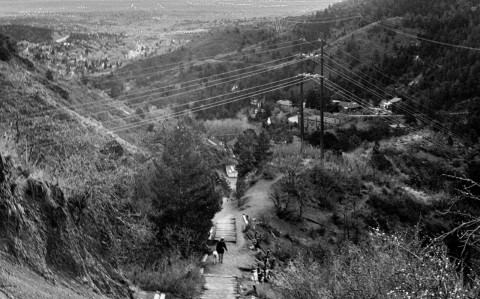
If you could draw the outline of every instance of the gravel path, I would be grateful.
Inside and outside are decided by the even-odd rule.
[[[236,233],[236,242],[232,242],[233,240],[226,239],[227,250],[224,255],[224,264],[213,264],[213,256],[209,256],[206,263],[205,273],[206,283],[205,287],[206,289],[204,293],[201,297],[203,299],[225,299],[236,298],[237,292],[237,278],[242,277],[242,271],[238,268],[248,268],[253,267],[254,261],[253,256],[253,252],[247,248],[245,240],[242,231],[244,222],[243,221],[242,214],[237,208],[235,201],[224,198],[223,207],[221,211],[214,217],[214,222],[218,224],[229,223],[235,219],[235,226],[227,225],[231,231],[226,233],[229,235]]]

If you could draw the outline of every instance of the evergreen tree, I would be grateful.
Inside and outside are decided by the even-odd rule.
[[[258,137],[258,139],[254,154],[256,167],[260,168],[264,163],[268,162],[272,155],[272,153],[270,150],[270,139],[268,135],[265,131],[262,131]]]
[[[238,176],[241,178],[245,176],[249,172],[253,170],[257,166],[255,154],[255,150],[257,145],[258,138],[256,133],[251,129],[247,129],[243,135],[239,136],[237,143],[235,145],[233,150],[238,159],[239,164],[237,166]]]
[[[166,247],[176,247],[186,256],[196,249],[200,249],[207,237],[211,226],[211,220],[221,208],[221,198],[216,186],[216,179],[211,169],[205,162],[202,156],[202,142],[192,131],[184,127],[178,127],[167,138],[161,161],[156,163],[154,175],[151,186],[154,196],[152,203],[153,210],[150,217],[157,229],[157,235],[161,244]]]

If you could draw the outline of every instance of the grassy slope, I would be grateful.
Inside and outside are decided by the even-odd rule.
[[[28,146],[37,159],[45,155],[53,155],[61,148],[70,144],[81,142],[88,143],[90,147],[100,146],[109,140],[116,139],[128,149],[136,152],[136,147],[124,141],[118,136],[104,129],[101,123],[94,120],[90,116],[95,117],[103,110],[108,110],[108,120],[112,120],[112,115],[123,116],[118,114],[118,109],[108,105],[91,105],[100,101],[108,104],[109,98],[97,90],[88,89],[76,80],[65,80],[58,77],[51,81],[45,78],[45,69],[39,67],[29,68],[19,59],[15,58],[8,62],[0,61],[0,82],[2,89],[0,96],[0,128],[18,138],[20,144]],[[125,124],[122,120],[119,124]],[[114,123],[109,123],[111,127]]]

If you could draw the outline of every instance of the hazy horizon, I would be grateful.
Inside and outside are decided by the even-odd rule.
[[[342,1],[338,0],[315,1],[313,0],[0,0],[0,16],[13,16],[27,14],[62,13],[129,12],[147,12],[151,13],[181,15],[184,13],[197,13],[199,18],[203,12],[211,14],[217,14],[221,18],[244,18],[295,15],[306,13],[317,10],[324,9],[327,5]]]

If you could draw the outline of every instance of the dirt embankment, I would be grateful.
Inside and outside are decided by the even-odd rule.
[[[127,280],[110,264],[101,259],[96,252],[90,252],[72,218],[71,213],[75,209],[58,186],[29,178],[27,173],[18,167],[14,167],[12,159],[0,155],[0,297],[13,298],[101,298],[105,295],[115,298],[131,298]]]

